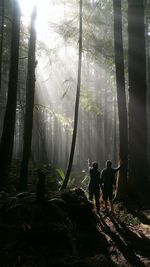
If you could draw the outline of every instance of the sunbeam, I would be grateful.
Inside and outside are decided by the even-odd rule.
[[[19,0],[20,8],[21,8],[22,18],[23,24],[28,25],[33,7],[36,5],[37,7],[37,13],[36,26],[37,38],[40,40],[44,41],[44,43],[48,42],[49,37],[51,34],[51,38],[55,38],[54,33],[54,29],[53,31],[54,24],[56,24],[61,21],[60,20],[64,19],[65,13],[63,4],[52,4],[50,0],[45,0],[43,5],[43,2],[39,0]]]
[[[22,22],[28,30],[30,23],[32,10],[35,4],[37,7],[36,30],[37,34],[36,57],[38,63],[36,67],[36,92],[35,103],[36,109],[34,131],[37,132],[36,128],[40,127],[39,137],[33,134],[33,143],[39,143],[39,152],[41,147],[45,149],[44,156],[35,149],[34,154],[35,159],[39,161],[51,162],[52,165],[58,165],[65,170],[68,160],[73,124],[77,78],[78,56],[78,36],[79,32],[78,7],[75,1],[29,0],[19,0],[22,14]],[[115,145],[112,141],[113,137],[117,133],[113,130],[114,120],[114,106],[112,94],[112,88],[114,85],[114,78],[110,75],[109,71],[99,65],[100,60],[99,55],[90,44],[86,45],[85,41],[88,37],[92,45],[95,39],[94,35],[90,36],[90,24],[86,25],[87,20],[84,21],[83,41],[84,39],[83,48],[82,78],[79,117],[79,125],[74,162],[81,169],[86,169],[86,158],[94,159],[99,158],[102,165],[108,156],[111,158]],[[102,124],[101,121],[103,116],[106,118]],[[89,20],[94,12],[87,16]],[[113,145],[106,146],[109,141]],[[99,26],[94,31],[99,32]],[[108,130],[110,135],[105,134]],[[107,154],[103,152],[107,149]],[[86,10],[84,15],[86,19]]]

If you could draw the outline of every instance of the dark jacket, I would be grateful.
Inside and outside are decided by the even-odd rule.
[[[103,188],[110,188],[114,185],[116,184],[116,180],[115,175],[118,170],[120,170],[120,166],[117,168],[106,168],[102,170],[101,175],[101,184]]]
[[[96,169],[92,168],[90,170],[90,175],[89,190],[90,190],[94,192],[96,192],[100,191],[100,171]]]

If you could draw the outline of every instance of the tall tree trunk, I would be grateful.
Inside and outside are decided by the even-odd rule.
[[[127,116],[126,96],[125,89],[125,85],[124,64],[123,46],[122,33],[122,21],[121,4],[121,0],[113,0],[114,20],[114,37],[115,59],[116,72],[117,94],[118,105],[119,125],[119,144],[120,142],[119,151],[119,157],[123,164],[118,177],[117,199],[121,201],[125,199],[127,194],[127,176],[128,154],[128,137]]]
[[[22,191],[27,190],[27,184],[28,168],[28,164],[31,152],[32,133],[33,123],[33,114],[34,102],[35,82],[35,69],[36,63],[35,59],[36,39],[35,23],[36,17],[36,7],[34,7],[33,10],[31,18],[31,22],[30,35],[29,43],[28,62],[27,78],[26,93],[26,109],[25,113],[24,130],[24,139],[23,152],[23,156],[21,166],[20,175],[19,186],[19,190]]]
[[[146,81],[146,61],[145,38],[144,11],[144,0],[128,0],[128,59],[129,81],[129,188],[131,195],[136,197],[141,201],[146,200],[148,194],[146,194],[148,187],[149,189],[148,178],[148,172],[147,149],[147,126],[146,103],[146,94],[147,90]]]
[[[3,51],[3,47],[4,31],[4,12],[5,8],[4,4],[4,0],[1,0],[1,32],[0,47],[0,98],[1,96],[1,90],[2,80],[1,82],[2,78],[2,65]],[[0,106],[0,110],[1,112],[1,108]]]
[[[117,111],[118,113],[117,106],[117,101],[116,97],[114,97],[114,101],[113,103],[114,109],[113,107],[114,112],[113,125],[113,148],[112,155],[114,164],[117,165],[118,157],[118,145],[117,130]]]
[[[8,95],[6,109],[4,120],[4,124],[3,129],[0,146],[0,175],[1,179],[0,184],[2,185],[4,181],[4,176],[8,174],[9,167],[11,163],[12,157],[13,146],[14,136],[15,124],[16,112],[17,92],[18,74],[19,52],[19,48],[20,26],[20,11],[19,6],[17,0],[14,0],[13,9],[12,31],[11,44],[11,52],[10,67],[9,74]]]
[[[76,98],[75,107],[74,124],[72,140],[70,155],[69,161],[65,177],[63,184],[61,189],[62,189],[66,188],[68,183],[71,171],[73,160],[75,148],[76,139],[77,131],[78,118],[79,104],[80,95],[81,79],[81,74],[82,56],[82,0],[80,0],[79,20],[80,21],[79,26],[79,53],[78,66],[78,70],[77,87]]]
[[[147,60],[147,90],[148,88],[147,93],[147,111],[148,127],[148,136],[150,136],[150,37],[149,33],[150,17],[150,0],[146,2],[146,48],[147,52],[146,56]],[[148,157],[149,171],[150,169],[150,138],[148,138]]]
[[[2,91],[2,74],[3,58],[3,50],[4,34],[4,17],[5,9],[4,0],[1,0],[1,7],[0,5],[1,11],[1,28],[0,32],[1,36],[0,41],[0,135],[1,137],[1,133],[3,122],[3,99],[2,94],[3,96]]]
[[[55,133],[53,141],[53,149],[54,147],[53,154],[53,166],[57,166],[58,160],[58,150],[59,144],[58,146],[59,134],[59,122],[57,116],[55,116],[54,119],[54,131]]]
[[[109,139],[110,133],[108,131],[108,93],[106,89],[105,88],[104,99],[104,129],[103,127],[104,133],[104,149],[105,147],[104,154],[104,158],[105,162],[109,157],[108,155],[109,153]]]

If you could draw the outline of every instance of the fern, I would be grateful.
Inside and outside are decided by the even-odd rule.
[[[57,168],[56,170],[60,177],[63,182],[65,178],[65,173],[64,172],[61,168]]]

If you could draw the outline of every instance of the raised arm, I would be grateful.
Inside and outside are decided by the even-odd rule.
[[[122,162],[120,160],[118,167],[114,168],[115,173],[116,172],[119,171],[122,167]]]
[[[88,170],[90,170],[92,166],[90,159],[87,160],[88,166]]]

